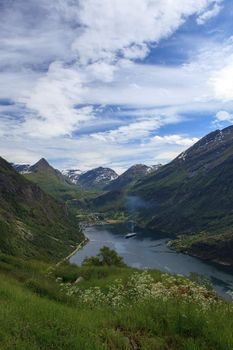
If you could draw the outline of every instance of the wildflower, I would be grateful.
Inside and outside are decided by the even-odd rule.
[[[124,285],[121,280],[116,280],[103,292],[100,287],[94,287],[86,289],[80,289],[77,284],[65,283],[60,284],[62,291],[68,296],[75,296],[79,302],[93,308],[98,306],[105,305],[113,308],[128,307],[135,303],[139,303],[148,300],[156,300],[160,299],[164,302],[172,299],[179,300],[183,303],[193,303],[197,305],[198,309],[205,311],[217,303],[221,302],[214,292],[211,291],[202,286],[198,285],[191,281],[182,277],[177,277],[166,274],[163,274],[160,282],[155,282],[153,278],[147,271],[133,273],[127,282]]]

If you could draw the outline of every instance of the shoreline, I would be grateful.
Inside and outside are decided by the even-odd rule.
[[[57,263],[56,262],[56,266],[58,266],[67,261],[75,254],[86,245],[89,241],[89,240],[86,236],[85,239],[79,243],[79,245],[67,256]]]
[[[192,252],[187,249],[183,248],[178,248],[174,246],[170,242],[174,241],[172,240],[168,240],[167,245],[171,250],[173,250],[178,253],[181,253],[188,256],[196,258],[202,261],[202,262],[213,263],[220,267],[222,266],[223,267],[233,268],[233,264],[230,263],[222,260],[217,259],[212,259],[208,258],[197,252],[196,253]]]

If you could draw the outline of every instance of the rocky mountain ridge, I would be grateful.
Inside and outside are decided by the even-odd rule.
[[[110,191],[115,190],[121,190],[133,185],[135,183],[140,179],[149,174],[153,172],[158,170],[161,166],[161,164],[150,166],[149,166],[142,164],[135,164],[128,169],[122,174],[103,189]]]
[[[80,175],[79,180],[79,184],[85,188],[93,188],[102,189],[107,185],[113,181],[118,178],[118,175],[113,169],[104,167],[100,167],[87,171]]]

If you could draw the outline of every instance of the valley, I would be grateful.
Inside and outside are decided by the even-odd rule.
[[[0,0],[0,350],[233,350],[233,20],[233,1],[225,0]]]
[[[46,160],[42,159],[33,166],[25,165],[26,169],[19,168],[23,176],[34,182],[59,201],[66,203],[66,207],[73,212],[80,221],[96,224],[100,222],[111,223],[122,223],[133,219],[140,228],[145,228],[153,232],[173,236],[178,239],[170,244],[173,248],[191,255],[222,264],[233,265],[232,247],[233,203],[232,181],[233,167],[232,157],[233,151],[233,126],[221,130],[217,130],[207,135],[172,161],[164,166],[159,165],[150,167],[142,164],[136,164],[118,176],[112,169],[101,167],[84,172],[79,170],[74,184],[74,176],[75,170],[70,170],[63,173],[53,168]]]
[[[189,349],[189,344],[198,344],[196,349],[211,350],[232,350],[232,327],[233,264],[232,255],[232,196],[231,189],[233,165],[232,160],[233,128],[228,128],[208,135],[167,165],[152,167],[137,164],[116,177],[108,169],[101,167],[87,172],[87,186],[79,182],[80,171],[60,171],[54,168],[43,158],[34,165],[19,166],[0,159],[0,276],[1,280],[0,293],[5,301],[3,311],[6,319],[14,325],[14,332],[4,328],[3,344],[7,350],[16,344],[19,350],[54,348],[62,350],[71,348],[94,349],[155,349]],[[50,338],[44,336],[40,331],[51,326],[57,329]],[[130,231],[129,224],[133,221],[136,235],[126,240],[125,235]],[[132,319],[124,313],[129,307],[131,311]],[[25,326],[30,330],[30,336],[24,336]],[[28,310],[20,306],[27,300]],[[148,315],[158,321],[150,323]],[[66,315],[64,323],[61,315],[64,311]],[[161,330],[160,323],[167,325]],[[142,323],[145,330],[141,334]]]

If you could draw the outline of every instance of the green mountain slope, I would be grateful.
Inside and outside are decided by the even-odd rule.
[[[141,221],[151,229],[169,233],[180,234],[200,234],[188,246],[184,245],[184,249],[193,254],[201,257],[233,264],[233,159],[233,127],[229,127],[222,130],[218,130],[206,136],[185,152],[179,156],[169,164],[165,166],[152,176],[136,184],[133,190],[135,194],[147,202],[147,207],[142,210],[140,214]]]
[[[216,230],[221,227],[231,226],[233,216],[233,191],[232,186],[233,176],[233,126],[220,131],[213,132],[202,139],[189,149],[156,173],[148,178],[137,183],[134,187],[133,192],[147,201],[149,209],[144,211],[146,217],[147,223],[150,227],[159,229],[166,231],[172,229],[175,234],[183,231],[192,232],[202,229]]]
[[[57,260],[70,252],[77,243],[82,239],[82,235],[78,227],[78,224],[74,218],[69,215],[65,207],[46,194],[36,185],[32,183],[16,172],[9,163],[0,157],[0,251],[8,254]]]
[[[81,189],[78,185],[72,184],[69,179],[65,176],[59,171],[55,169],[43,158],[35,164],[29,168],[29,172],[24,174],[27,179],[35,183],[41,187],[46,193],[48,193],[55,198],[63,201],[68,200],[75,199],[83,197],[85,191]]]

